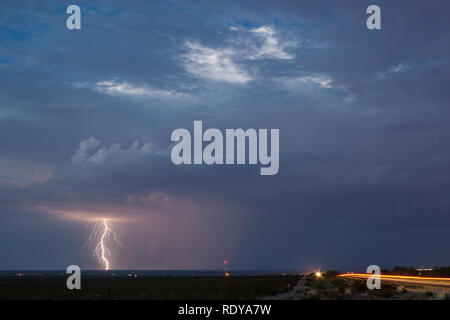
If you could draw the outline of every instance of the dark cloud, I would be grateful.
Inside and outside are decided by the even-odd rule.
[[[65,5],[57,2],[23,1],[3,3],[0,19],[0,209],[2,248],[7,259],[0,261],[0,268],[60,267],[68,263],[67,246],[75,247],[73,259],[93,268],[96,262],[85,251],[83,221],[106,216],[116,219],[127,246],[119,251],[115,266],[153,268],[218,267],[224,258],[231,259],[235,268],[304,268],[320,265],[333,267],[360,264],[449,264],[450,260],[441,255],[443,244],[448,242],[448,195],[450,190],[448,138],[449,45],[444,31],[448,29],[445,1],[438,1],[439,5],[416,1],[378,2],[382,9],[382,31],[368,31],[365,27],[365,9],[373,2],[251,1],[201,2],[182,1],[162,2],[80,1],[83,19],[81,32],[65,29]],[[280,128],[280,170],[277,176],[260,177],[258,166],[175,166],[170,162],[171,132],[178,127],[192,130],[193,120],[202,120],[205,128]],[[37,257],[31,239],[42,239],[43,256]]]

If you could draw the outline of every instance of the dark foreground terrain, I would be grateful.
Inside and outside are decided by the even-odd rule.
[[[67,290],[66,285],[66,276],[21,276],[0,276],[0,299],[114,299],[150,299],[165,300],[180,299],[184,300],[207,299],[260,299],[268,295],[273,295],[290,290],[297,284],[300,278],[299,276],[251,276],[221,277],[176,277],[130,276],[118,277],[98,276],[82,277],[81,290]]]
[[[382,280],[380,289],[374,290],[368,289],[366,279],[342,278],[335,275],[325,273],[319,277],[312,274],[307,275],[301,279],[293,289],[276,295],[264,297],[267,300],[450,300],[450,286],[437,283],[430,284],[412,283],[393,282],[389,280]]]
[[[428,280],[424,282],[405,280],[398,282],[383,279],[379,290],[368,290],[365,279],[351,278],[342,278],[338,271],[328,271],[318,275],[314,273],[299,275],[294,273],[264,274],[251,273],[237,274],[227,277],[216,272],[204,272],[200,275],[189,272],[165,273],[157,275],[147,271],[133,271],[85,272],[81,279],[81,290],[68,290],[66,286],[67,274],[60,271],[53,272],[0,272],[0,300],[34,299],[55,300],[99,300],[103,299],[138,300],[253,300],[257,299],[282,300],[437,300],[450,299],[450,285],[447,280],[433,283]],[[449,277],[450,268],[440,268],[427,271],[418,271],[412,268],[403,268],[397,267],[392,270],[383,270],[383,274],[388,274],[428,277]]]

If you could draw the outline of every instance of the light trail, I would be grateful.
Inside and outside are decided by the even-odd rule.
[[[107,247],[106,242],[111,239],[122,247],[123,245],[117,238],[117,234],[109,225],[107,219],[103,219],[101,225],[99,221],[95,221],[95,222],[85,246],[90,247],[93,242],[98,238],[99,238],[98,242],[94,248],[93,253],[97,258],[100,264],[104,265],[104,268],[107,272],[110,268],[110,263],[109,258],[111,255],[111,250]],[[99,236],[102,228],[103,230],[100,236]]]
[[[389,275],[379,275],[380,279],[381,280],[393,282],[411,283],[414,284],[430,285],[439,286],[450,286],[450,278],[438,277],[429,277],[411,276]],[[338,277],[355,278],[367,278],[377,276],[374,274],[350,273],[338,275]]]
[[[436,277],[430,277],[410,276],[390,275],[379,275],[381,279],[382,278],[402,279],[417,280],[433,280],[450,281],[450,278]],[[346,274],[341,274],[337,276],[340,277],[370,277],[375,275],[373,274],[368,274],[352,273],[348,273]]]

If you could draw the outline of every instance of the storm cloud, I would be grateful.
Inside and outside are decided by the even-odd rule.
[[[217,268],[227,258],[233,268],[255,268],[302,269],[319,266],[340,267],[355,265],[450,265],[450,258],[441,254],[450,239],[450,189],[449,110],[450,47],[447,37],[449,4],[444,1],[378,1],[382,11],[382,30],[368,31],[365,10],[372,1],[330,1],[318,3],[311,1],[169,1],[165,2],[77,1],[82,11],[82,30],[68,31],[65,26],[67,3],[52,1],[6,1],[0,13],[0,233],[1,268],[62,268],[74,263],[91,268],[98,267],[88,251],[82,248],[87,236],[84,226],[90,220],[106,217],[113,219],[126,247],[116,251],[116,268]],[[170,161],[171,132],[178,127],[192,130],[193,120],[202,120],[205,128],[280,128],[280,169],[278,175],[263,177],[255,166],[176,166]]]

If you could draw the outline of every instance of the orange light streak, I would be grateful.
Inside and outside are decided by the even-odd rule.
[[[450,281],[450,278],[436,277],[430,277],[410,276],[390,275],[378,275],[381,279],[385,278],[386,279],[397,279],[418,280],[426,280],[445,281]],[[376,274],[371,274],[351,273],[346,273],[348,274],[342,274],[337,276],[340,277],[360,277],[367,278],[375,275]]]

